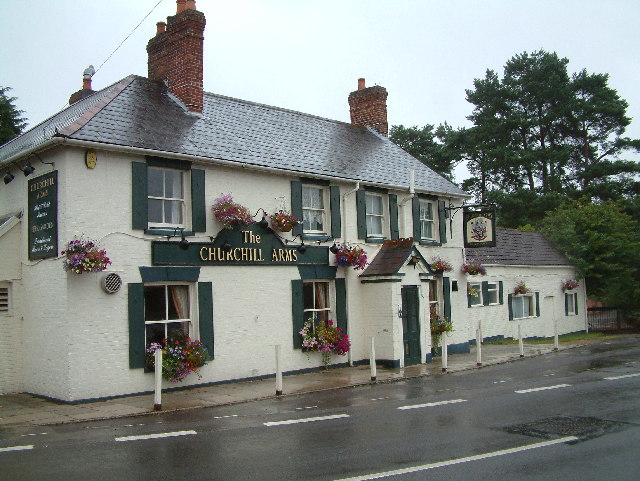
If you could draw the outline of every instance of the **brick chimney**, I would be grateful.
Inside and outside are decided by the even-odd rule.
[[[94,93],[94,90],[92,90],[92,77],[95,72],[93,65],[90,65],[83,73],[83,88],[80,90],[72,94],[69,99],[69,105],[72,105],[78,101],[83,99]]]
[[[177,11],[176,15],[168,17],[166,23],[158,22],[156,36],[149,41],[147,46],[148,58],[148,78],[157,81],[166,81],[170,92],[181,100],[191,112],[203,113],[203,34],[206,22],[204,14],[196,10],[195,1],[191,0],[177,0]]]
[[[358,90],[350,93],[348,99],[350,109],[351,123],[356,126],[363,127],[369,127],[373,129],[383,136],[388,137],[387,107],[386,100],[388,95],[387,90],[383,87],[377,86],[366,88],[364,77],[358,80]]]

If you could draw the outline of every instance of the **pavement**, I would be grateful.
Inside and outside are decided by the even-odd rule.
[[[379,383],[388,383],[410,378],[445,375],[449,373],[471,370],[508,362],[521,361],[534,356],[548,355],[554,352],[553,344],[524,345],[525,356],[521,358],[518,344],[503,345],[482,344],[482,365],[478,367],[476,349],[472,345],[470,353],[448,355],[447,372],[443,372],[441,357],[436,357],[432,363],[415,365],[402,368],[385,368],[378,366],[375,381],[371,381],[371,369],[369,365],[337,368],[329,370],[282,376],[283,397],[313,392]],[[24,393],[0,395],[0,429],[19,426],[36,426],[69,423],[156,414],[153,394],[135,395],[79,404],[72,404],[55,401]],[[162,391],[162,412],[227,405],[277,397],[275,376],[267,379],[202,386],[196,386],[178,390]],[[561,344],[558,349],[563,350],[583,346],[583,341],[573,344]]]

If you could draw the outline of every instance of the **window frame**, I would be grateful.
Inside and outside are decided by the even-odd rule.
[[[568,316],[577,316],[578,314],[577,306],[578,302],[578,292],[565,292],[565,306],[566,310],[565,314]]]
[[[444,309],[443,303],[444,299],[441,293],[443,290],[442,282],[438,278],[429,279],[428,286],[429,288],[427,306],[428,304],[429,319],[433,318],[434,315],[439,316],[443,315]]]
[[[307,322],[311,318],[314,330],[317,318],[316,313],[321,312],[326,313],[326,320],[333,320],[334,309],[333,308],[336,302],[335,282],[325,279],[307,279],[302,281],[303,295],[303,314],[304,322]],[[325,290],[328,306],[323,308],[317,308],[316,305],[317,301],[316,296],[316,284],[321,284],[326,286]],[[313,300],[313,307],[310,308],[304,305],[306,299],[304,295],[305,287],[310,285],[312,286]],[[310,315],[309,313],[314,313]]]
[[[189,323],[189,328],[188,337],[194,339],[198,337],[198,327],[195,321],[197,319],[194,300],[195,294],[195,286],[192,282],[172,281],[165,282],[147,282],[143,284],[143,294],[146,294],[146,287],[164,287],[164,291],[165,317],[168,317],[169,309],[168,296],[170,296],[169,291],[169,287],[174,286],[184,286],[187,288],[188,300],[188,317],[184,318],[153,320],[147,320],[146,297],[143,297],[144,313],[144,345],[146,350],[150,342],[147,339],[147,327],[151,325],[156,325],[165,324],[165,334],[163,338],[167,340],[167,325],[171,323]]]
[[[367,238],[377,239],[381,239],[385,238],[385,204],[383,195],[375,192],[365,191],[364,199],[365,205],[365,212],[366,234]],[[373,199],[374,197],[379,203],[380,213],[374,213],[369,210],[369,199]],[[370,226],[369,219],[376,219],[380,226],[380,233],[374,233],[370,231]]]
[[[435,202],[427,199],[419,198],[418,204],[420,231],[420,241],[431,242],[437,242],[435,231],[437,215],[436,214],[436,206]],[[423,206],[428,206],[431,213],[431,218],[423,218]],[[425,235],[425,223],[430,223],[431,227],[431,237]]]
[[[487,299],[484,298],[484,291],[483,294],[483,301],[484,305],[500,305],[499,285],[499,281],[487,281],[486,287]],[[491,293],[495,293],[495,302],[491,302]],[[490,288],[492,284],[495,288]]]
[[[150,220],[151,213],[151,209],[147,206],[147,223],[149,229],[172,229],[179,228],[186,229],[189,216],[189,209],[187,200],[190,196],[189,182],[187,182],[187,171],[179,169],[149,165],[147,167],[147,202],[149,203],[154,200],[162,202],[162,222],[154,222]],[[177,173],[180,177],[180,188],[182,197],[166,197],[166,172]],[[180,206],[180,210],[181,222],[174,223],[172,222],[166,222],[166,215],[165,206],[167,202],[172,203],[178,202]],[[151,174],[152,171],[162,172],[162,189],[164,195],[160,196],[155,195],[151,195],[150,190]]]
[[[536,312],[536,297],[535,293],[527,293],[525,294],[517,294],[512,296],[511,308],[513,315],[513,320],[517,320],[526,319],[530,318],[537,317]],[[516,309],[515,300],[522,300],[524,303],[524,299],[529,299],[529,313],[527,316],[517,317],[516,314]],[[524,311],[521,313],[524,314]]]
[[[301,191],[302,227],[303,233],[308,234],[323,235],[329,232],[329,227],[328,219],[331,217],[327,215],[327,194],[328,190],[325,186],[310,184],[303,184],[301,186]],[[322,230],[314,229],[307,229],[305,226],[305,213],[310,212],[320,213],[322,218]],[[321,208],[310,206],[305,206],[305,195],[304,193],[305,189],[319,191],[322,204]]]
[[[478,294],[477,296],[470,296],[467,291],[468,303],[468,307],[472,308],[475,307],[481,307],[485,305],[483,295],[482,282],[467,282],[467,289],[470,287],[477,290]],[[475,303],[472,302],[472,299],[477,299],[477,302]]]

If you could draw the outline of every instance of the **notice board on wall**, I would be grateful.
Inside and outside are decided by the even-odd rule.
[[[53,171],[28,181],[28,238],[29,260],[35,260],[56,257],[58,253],[58,222],[57,215],[58,193],[58,184],[57,171]]]

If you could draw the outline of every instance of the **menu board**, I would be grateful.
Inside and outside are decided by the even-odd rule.
[[[57,192],[58,186],[57,171],[53,171],[28,181],[28,237],[29,259],[34,260],[56,257],[58,253]]]

